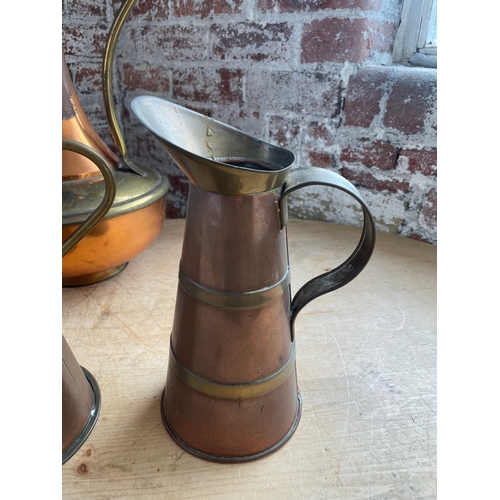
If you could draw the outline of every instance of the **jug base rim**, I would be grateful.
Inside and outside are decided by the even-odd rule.
[[[194,456],[208,461],[220,463],[240,463],[252,461],[262,458],[274,452],[284,445],[292,436],[297,428],[301,418],[302,408],[302,398],[300,392],[297,397],[297,412],[293,423],[286,435],[275,444],[268,448],[260,452],[254,454],[242,456],[224,456],[207,454],[199,451],[186,444],[173,430],[170,426],[166,417],[164,409],[164,405],[165,389],[161,398],[161,414],[163,423],[167,431],[174,441],[184,450]]]
[[[87,369],[82,366],[80,366],[91,387],[94,396],[94,400],[88,421],[80,435],[75,440],[66,451],[62,453],[62,466],[80,449],[92,432],[97,422],[99,416],[102,403],[100,388],[96,379]]]

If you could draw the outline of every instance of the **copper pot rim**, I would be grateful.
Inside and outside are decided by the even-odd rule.
[[[115,218],[144,208],[165,197],[170,186],[166,178],[154,170],[148,170],[147,175],[142,177],[134,173],[126,171],[113,171],[117,189],[114,203],[104,217],[103,220]],[[62,225],[67,226],[81,223],[97,206],[103,196],[104,188],[102,177],[91,177],[89,178],[63,182],[62,186],[63,200],[67,199],[66,206],[63,201],[62,216]]]

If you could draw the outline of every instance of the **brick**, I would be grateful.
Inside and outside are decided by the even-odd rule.
[[[152,63],[158,63],[159,60],[181,62],[196,62],[206,59],[208,50],[208,28],[196,26],[192,27],[180,26],[176,25],[172,26],[158,26],[152,25],[144,28],[142,32],[143,46],[143,54],[145,59]]]
[[[88,119],[92,126],[96,128],[100,126],[107,126],[108,122],[103,100],[102,93],[95,94],[83,94],[78,96],[82,107]]]
[[[187,198],[189,190],[189,181],[183,172],[176,166],[176,172],[167,175],[170,185],[170,189],[174,192],[179,193],[182,197]]]
[[[311,122],[306,129],[303,141],[304,147],[307,150],[322,150],[332,148],[335,144],[335,139],[334,134],[331,130],[325,123]]]
[[[168,154],[162,147],[157,139],[141,124],[135,125],[138,121],[132,113],[128,113],[128,119],[124,121],[125,125],[122,131],[125,139],[126,145],[129,155],[135,163],[151,168],[155,165],[159,165],[163,168],[165,165],[169,165],[173,163]],[[131,124],[132,119],[134,124]]]
[[[174,97],[202,103],[206,102],[209,103],[224,104],[239,103],[242,101],[242,70],[219,68],[221,69],[204,68],[191,68],[193,69],[175,70],[173,76],[173,91]]]
[[[232,60],[262,62],[271,63],[269,62],[288,64],[290,57],[292,28],[286,22],[280,23],[239,23],[226,26],[215,25],[211,29],[213,40],[211,59],[225,61]]]
[[[102,60],[104,53],[108,35],[108,30],[107,26],[98,24],[90,29],[88,25],[63,26],[62,38],[63,42],[63,51],[66,56],[71,56],[96,57]]]
[[[258,0],[258,9],[264,12],[273,11],[276,7],[281,12],[314,12],[326,10],[351,9],[359,9],[363,11],[377,11],[380,7],[383,0]]]
[[[265,115],[257,111],[252,111],[249,107],[233,109],[225,106],[217,110],[217,117],[213,116],[218,120],[232,126],[252,136],[261,140],[266,140],[266,127],[267,121]]]
[[[379,191],[388,191],[394,193],[402,192],[405,193],[409,192],[410,187],[408,182],[391,178],[383,179],[378,179],[370,173],[363,171],[357,171],[343,166],[341,175],[355,184]]]
[[[401,150],[400,158],[407,158],[408,165],[407,170],[413,173],[420,173],[428,176],[437,174],[437,149],[413,149],[405,148]]]
[[[172,8],[173,16],[178,17],[194,16],[203,18],[207,18],[211,15],[226,14],[240,14],[243,0],[214,0],[210,1],[188,0],[173,0]]]
[[[431,189],[426,195],[421,210],[421,214],[423,217],[426,224],[431,227],[436,227],[437,223],[437,193],[436,189]]]
[[[252,109],[283,110],[299,113],[312,113],[331,118],[337,113],[339,108],[338,97],[340,84],[338,75],[327,74],[315,72],[271,71],[252,68],[248,71],[246,89],[247,103]]]
[[[336,164],[335,159],[333,155],[325,152],[319,151],[311,151],[308,153],[310,165],[328,169],[335,168]]]
[[[342,150],[341,156],[340,160],[349,163],[360,163],[371,168],[375,167],[384,170],[390,170],[395,168],[398,156],[398,149],[389,142],[377,141],[357,147],[348,147]]]
[[[89,63],[83,62],[69,65],[68,66],[72,75],[72,79],[74,86],[78,93],[84,94],[98,92],[102,91],[102,63]]]
[[[346,61],[355,63],[368,60],[377,52],[383,52],[390,53],[394,38],[395,28],[394,23],[385,23],[365,18],[348,19],[344,18],[327,18],[318,20],[314,20],[310,23],[304,24],[301,45],[301,63],[333,62],[342,63]]]
[[[390,71],[370,68],[362,70],[358,72],[350,78],[345,96],[344,105],[344,125],[348,126],[369,127],[374,119],[380,113],[380,102],[390,77]]]
[[[131,89],[163,94],[167,94],[170,90],[170,81],[168,71],[164,66],[152,65],[146,63],[135,65],[126,63],[122,65],[121,80],[125,87]]]
[[[385,127],[393,128],[405,133],[412,134],[424,131],[425,121],[428,114],[435,112],[436,106],[436,70],[421,70],[414,68],[397,73],[397,78],[390,93],[386,109],[384,120]]]
[[[271,143],[291,150],[298,150],[300,143],[300,123],[298,119],[286,118],[274,115],[269,118],[269,135]]]
[[[137,0],[131,10],[125,22],[129,22],[133,20],[164,20],[169,18],[168,0]],[[119,9],[123,4],[125,0],[112,0],[112,4],[113,14],[116,19]]]
[[[106,20],[106,8],[107,0],[73,0],[68,2],[68,10],[72,18],[89,20],[90,19],[104,21]]]

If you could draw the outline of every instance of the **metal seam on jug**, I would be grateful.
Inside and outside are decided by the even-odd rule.
[[[179,282],[186,293],[196,300],[214,307],[239,310],[259,308],[264,306],[278,299],[283,295],[290,284],[291,279],[290,270],[288,266],[285,274],[281,280],[271,286],[248,292],[238,293],[224,292],[212,289],[199,284],[192,280],[179,268]]]
[[[290,357],[282,368],[273,374],[262,379],[251,382],[238,384],[227,384],[213,381],[197,376],[185,368],[176,357],[173,351],[172,345],[170,345],[170,351],[169,362],[177,375],[187,386],[199,392],[209,396],[224,399],[247,399],[261,396],[270,392],[282,384],[288,377],[291,373],[295,365],[295,344],[293,341]]]

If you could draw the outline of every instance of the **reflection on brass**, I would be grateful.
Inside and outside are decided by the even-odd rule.
[[[292,344],[292,348],[290,356],[282,368],[275,373],[265,378],[246,383],[234,384],[230,384],[214,382],[198,376],[192,373],[181,364],[176,357],[171,346],[169,361],[178,377],[188,386],[193,389],[208,396],[223,399],[243,399],[260,397],[272,391],[284,382],[290,375],[295,366],[295,344]]]
[[[291,168],[296,157],[285,149],[265,143],[226,125],[158,98],[142,96],[134,99],[131,106],[137,117],[159,141],[190,180],[179,280],[171,339],[171,353],[162,405],[162,417],[167,430],[177,443],[195,456],[215,461],[242,462],[262,457],[283,445],[293,433],[301,416],[294,358],[294,322],[299,311],[314,298],[341,287],[356,277],[369,262],[375,243],[375,222],[354,186],[336,174],[320,168]],[[364,218],[360,241],[351,256],[340,266],[309,281],[291,299],[286,218],[288,193],[310,184],[325,185],[348,193],[362,206]]]
[[[128,156],[112,103],[112,74],[113,58],[116,42],[126,17],[135,1],[127,0],[122,6],[109,34],[103,66],[104,100],[112,134],[122,158],[118,158],[102,140],[92,127],[84,112],[76,94],[63,54],[63,68],[62,119],[63,139],[69,138],[85,144],[100,154],[112,169],[116,187],[115,201],[103,221],[70,252],[63,258],[62,273],[63,286],[79,286],[96,283],[114,276],[126,267],[127,262],[146,249],[157,237],[165,220],[166,197],[169,186],[167,180],[157,172],[149,168],[135,165]],[[102,198],[104,190],[103,178],[96,166],[85,158],[70,151],[63,151],[62,216],[63,240],[73,233],[77,226],[95,209]]]
[[[280,298],[287,289],[290,284],[290,274],[289,267],[281,280],[275,284],[258,290],[241,293],[226,293],[205,287],[195,282],[186,276],[182,269],[179,270],[179,283],[189,295],[199,301],[215,307],[240,310],[243,309],[250,309],[262,307],[271,302]]]

